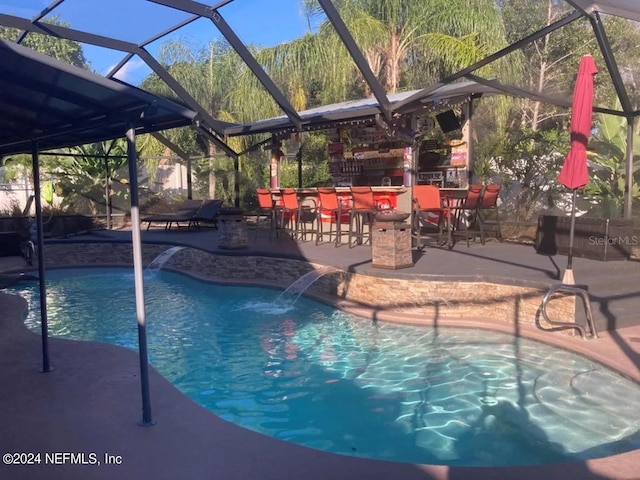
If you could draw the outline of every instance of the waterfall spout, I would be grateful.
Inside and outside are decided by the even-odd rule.
[[[176,246],[176,247],[172,247],[159,254],[156,258],[154,258],[150,264],[146,267],[145,271],[151,272],[155,272],[159,271],[174,254],[186,247]]]
[[[302,294],[314,283],[320,278],[328,273],[337,271],[336,267],[328,266],[324,266],[319,269],[313,270],[303,275],[297,279],[291,284],[277,297],[274,303],[281,305],[293,305]]]

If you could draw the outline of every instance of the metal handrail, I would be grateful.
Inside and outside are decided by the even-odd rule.
[[[578,330],[583,339],[587,338],[586,330],[583,326],[573,322],[560,322],[550,320],[546,310],[547,305],[554,293],[571,293],[582,298],[583,304],[585,309],[587,324],[590,330],[590,334],[589,339],[598,338],[597,330],[594,322],[588,294],[587,290],[579,286],[562,284],[558,284],[548,289],[543,298],[541,308],[541,313],[547,323],[553,326],[549,331],[554,331],[572,328]]]

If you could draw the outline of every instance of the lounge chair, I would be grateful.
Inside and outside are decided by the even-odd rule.
[[[216,216],[222,204],[222,200],[209,200],[205,201],[197,200],[186,200],[179,208],[177,212],[173,213],[166,213],[151,215],[141,219],[141,223],[147,223],[147,231],[152,223],[165,223],[165,230],[170,230],[172,225],[175,224],[179,227],[181,223],[187,223],[187,228],[193,227],[199,230],[200,226],[200,222],[208,222],[216,224]]]
[[[217,228],[217,218],[220,210],[223,204],[222,200],[206,200],[196,212],[191,220],[193,226],[198,229],[201,227],[201,223],[205,223],[212,224],[214,228]]]

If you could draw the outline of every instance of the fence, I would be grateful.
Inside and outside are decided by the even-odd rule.
[[[9,214],[23,213],[29,203],[29,198],[33,190],[27,178],[25,181],[5,183],[0,183],[0,213]]]

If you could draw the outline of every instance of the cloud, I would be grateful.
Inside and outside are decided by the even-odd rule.
[[[139,70],[145,67],[146,65],[142,60],[138,59],[130,59],[114,76],[114,78],[128,83],[133,83],[139,79]],[[113,64],[105,70],[104,76],[106,75],[118,64]]]

